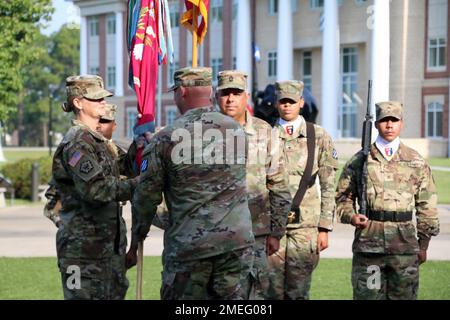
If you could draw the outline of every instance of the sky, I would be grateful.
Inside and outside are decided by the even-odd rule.
[[[55,8],[55,12],[53,13],[51,21],[47,23],[48,27],[41,32],[46,35],[50,35],[54,32],[58,31],[61,26],[65,23],[79,23],[79,11],[78,7],[74,6],[71,1],[61,0],[52,0],[53,6]]]

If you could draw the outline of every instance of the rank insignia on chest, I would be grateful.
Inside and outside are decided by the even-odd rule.
[[[81,173],[88,174],[94,167],[90,160],[89,160],[82,162],[79,169]]]
[[[393,148],[385,148],[385,152],[386,156],[390,156],[389,157],[393,155]]]
[[[146,171],[148,168],[148,160],[146,159],[144,159],[141,164],[141,168],[140,169],[141,173]]]
[[[288,125],[287,127],[286,125],[286,130],[287,134],[292,135],[293,135],[294,131],[294,126],[292,125]]]

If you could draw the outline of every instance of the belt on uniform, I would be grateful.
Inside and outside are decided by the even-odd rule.
[[[411,221],[412,219],[412,211],[403,212],[391,211],[369,211],[368,214],[368,219],[371,220],[386,222],[386,221],[395,222],[402,222]]]

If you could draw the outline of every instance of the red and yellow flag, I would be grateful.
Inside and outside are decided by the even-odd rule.
[[[193,32],[196,32],[197,36],[197,43],[200,44],[203,40],[207,32],[208,18],[209,4],[210,0],[185,0],[186,13],[185,11],[181,18],[181,24]],[[201,16],[200,23],[195,24],[193,19],[198,19],[198,16]],[[194,10],[196,14],[194,18]]]

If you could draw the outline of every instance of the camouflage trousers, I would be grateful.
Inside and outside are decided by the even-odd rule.
[[[404,255],[391,255],[372,253],[354,253],[352,264],[352,275],[353,297],[356,300],[416,300],[418,291],[419,279],[418,257],[414,254]]]
[[[199,260],[189,261],[169,261],[165,259],[162,275],[162,284],[160,294],[162,300],[244,300],[249,298],[244,289],[249,287],[250,275],[253,265],[253,256],[252,247],[228,252],[216,256]]]
[[[305,300],[309,299],[309,292],[311,285],[312,273],[318,264],[320,255],[316,253],[318,232],[317,228],[298,228],[296,229],[289,229],[286,235],[281,239],[279,251],[269,257],[269,276],[270,282],[269,295],[270,299],[283,300]]]
[[[117,255],[116,253],[113,257],[104,259],[94,260],[90,260],[66,258],[60,258],[58,261],[59,268],[61,273],[64,298],[66,300],[121,300],[125,299],[126,294],[129,284],[127,277],[126,279],[125,254]]]
[[[266,251],[266,243],[267,235],[255,237],[255,243],[253,247],[253,254],[254,258],[253,267],[250,274],[250,281],[245,281],[241,284],[242,288],[250,300],[264,300],[269,299],[268,292],[270,283],[269,282],[268,263]]]

